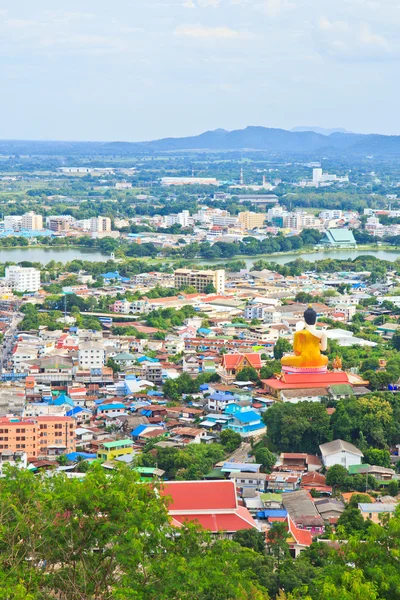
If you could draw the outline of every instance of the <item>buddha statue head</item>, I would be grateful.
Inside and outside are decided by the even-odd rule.
[[[310,304],[304,313],[304,319],[307,325],[308,325],[312,326],[316,324],[317,316],[317,314]]]

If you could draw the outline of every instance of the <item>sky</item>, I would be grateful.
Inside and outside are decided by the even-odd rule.
[[[0,139],[113,140],[137,141],[191,135],[218,128],[231,130],[256,125],[289,129],[296,126],[344,127],[349,130],[364,133],[400,134],[398,111],[400,87],[400,0],[17,0],[0,0]]]

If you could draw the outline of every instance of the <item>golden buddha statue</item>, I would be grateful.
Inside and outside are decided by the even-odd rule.
[[[299,330],[295,332],[293,347],[294,351],[294,355],[285,356],[281,358],[282,370],[286,372],[299,373],[322,373],[326,372],[328,361],[328,357],[320,353],[327,350],[327,337],[325,332],[316,330],[315,324],[318,316],[310,304],[304,314],[304,323],[300,323]]]
[[[340,356],[336,356],[336,357],[333,362],[333,367],[335,371],[341,371],[342,369],[342,360]]]

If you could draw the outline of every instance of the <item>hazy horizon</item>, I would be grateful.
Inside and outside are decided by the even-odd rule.
[[[397,33],[400,22],[400,5],[395,0],[338,0],[334,3],[322,0],[122,0],[112,4],[103,0],[70,0],[67,5],[55,7],[53,0],[2,1],[0,11],[0,61],[2,93],[0,97],[0,138],[14,140],[107,141],[142,141],[171,137],[185,137],[220,128],[229,130],[244,129],[251,122],[256,125],[290,130],[305,123],[314,123],[323,128],[340,127],[361,133],[400,134],[400,127],[397,123],[397,100],[399,84],[393,74],[400,57],[400,44]]]

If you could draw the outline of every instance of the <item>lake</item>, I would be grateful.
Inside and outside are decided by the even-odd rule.
[[[111,259],[110,254],[104,254],[97,250],[87,248],[69,247],[54,248],[36,247],[30,247],[28,248],[0,248],[0,262],[5,262],[9,261],[17,263],[24,261],[41,262],[39,263],[46,264],[52,260],[65,263],[72,260],[77,259],[87,260],[95,262],[104,262]],[[382,260],[393,261],[400,257],[400,249],[393,250],[375,249],[370,250],[364,249],[357,250],[349,249],[345,249],[335,250],[331,249],[325,251],[321,250],[295,254],[284,254],[262,255],[251,257],[238,257],[237,260],[244,260],[246,267],[251,267],[254,262],[260,259],[280,264],[284,264],[295,260],[299,258],[312,262],[328,258],[332,258],[340,260],[353,259],[361,255],[369,255],[374,256]],[[223,263],[223,259],[213,261],[209,260],[195,260],[189,261],[200,265],[204,264]],[[230,260],[236,260],[235,257]],[[159,262],[163,262],[162,258]]]
[[[300,258],[310,262],[313,262],[329,258],[339,260],[354,259],[362,255],[367,255],[374,256],[379,259],[393,262],[400,257],[400,249],[394,250],[378,250],[362,249],[358,250],[354,249],[341,249],[335,250],[332,249],[328,250],[321,250],[310,252],[286,254],[278,254],[262,255],[250,257],[240,257],[230,259],[232,260],[243,260],[246,264],[246,268],[252,267],[253,263],[260,259],[279,264],[285,264]],[[223,259],[213,261],[204,260],[192,261],[201,264],[223,263]]]
[[[105,262],[110,259],[110,255],[104,254],[97,250],[87,248],[67,247],[58,248],[54,247],[50,248],[38,247],[28,247],[24,248],[0,248],[0,262],[5,262],[9,261],[17,263],[25,261],[39,262],[43,264],[47,264],[52,260],[65,263],[77,259],[87,260],[95,262]]]

